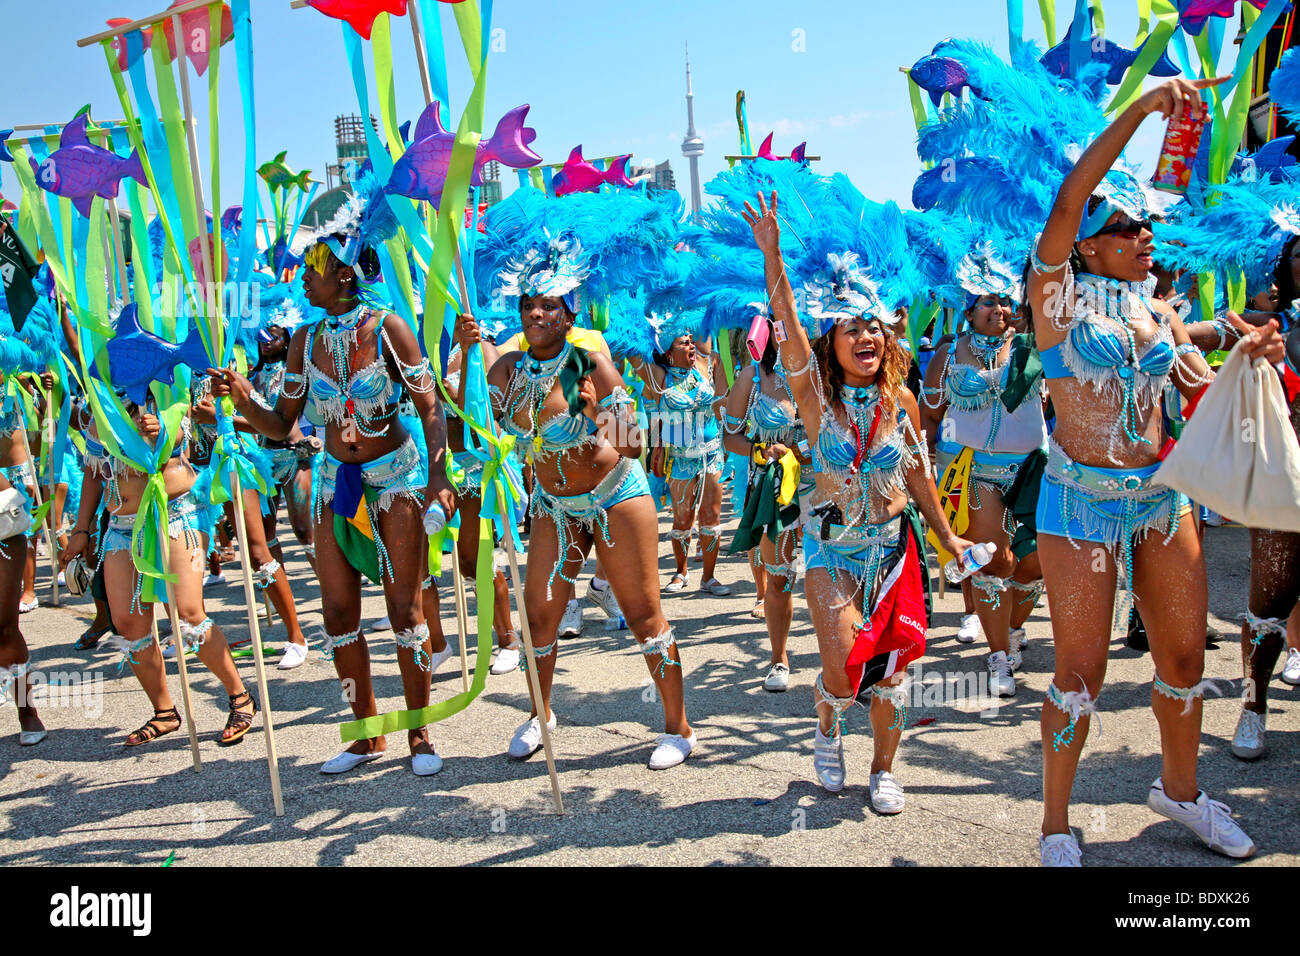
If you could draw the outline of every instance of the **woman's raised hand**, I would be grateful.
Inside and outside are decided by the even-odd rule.
[[[778,202],[778,195],[775,190],[771,193],[770,206],[761,191],[757,194],[758,211],[746,201],[742,215],[751,227],[758,248],[766,254],[779,252],[780,244],[780,229],[776,214]]]
[[[1167,119],[1177,119],[1189,112],[1192,119],[1199,119],[1208,115],[1208,106],[1199,94],[1201,90],[1214,87],[1232,78],[1228,75],[1219,77],[1191,80],[1175,78],[1146,93],[1137,103],[1145,114],[1160,113]]]

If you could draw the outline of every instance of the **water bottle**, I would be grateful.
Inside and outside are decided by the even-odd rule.
[[[605,621],[605,630],[609,632],[627,630],[627,625],[626,618],[621,615],[614,618],[610,618]]]
[[[447,520],[441,504],[435,501],[426,511],[422,521],[427,535],[432,536],[440,532],[445,526]]]
[[[959,555],[950,560],[943,568],[943,572],[948,582],[952,584],[958,584],[988,564],[993,558],[996,553],[996,546],[990,542],[974,544]]]

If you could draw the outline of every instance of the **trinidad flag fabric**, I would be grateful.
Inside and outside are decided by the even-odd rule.
[[[924,654],[927,623],[925,596],[915,535],[906,533],[907,546],[903,557],[894,564],[881,583],[877,600],[870,616],[859,631],[845,665],[847,677],[857,693],[902,670]]]

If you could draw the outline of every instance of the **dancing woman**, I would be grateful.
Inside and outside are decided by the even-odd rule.
[[[1171,81],[1141,96],[1095,139],[1063,181],[1033,256],[1027,292],[1037,340],[1057,415],[1037,511],[1038,544],[1048,591],[1055,646],[1055,671],[1042,712],[1044,814],[1040,846],[1043,865],[1080,866],[1080,849],[1068,823],[1069,798],[1080,754],[1104,679],[1115,601],[1117,568],[1130,589],[1148,631],[1155,670],[1151,699],[1162,741],[1162,770],[1149,791],[1150,808],[1192,829],[1209,848],[1232,857],[1249,857],[1256,848],[1222,803],[1209,798],[1197,785],[1207,601],[1205,562],[1185,496],[1152,482],[1164,438],[1159,398],[1170,380],[1189,398],[1211,378],[1208,368],[1170,306],[1141,294],[1152,266],[1152,233],[1142,190],[1131,175],[1111,169],[1143,120],[1155,112],[1174,119],[1205,112],[1200,92],[1220,80]],[[1249,354],[1280,360],[1283,344],[1274,327],[1247,334]]]
[[[1020,385],[1011,410],[1004,400],[1017,364],[1011,361],[1014,350],[1033,350],[1030,342],[1016,338],[1011,321],[1014,306],[1008,292],[1020,293],[1017,281],[1003,270],[978,270],[982,282],[995,284],[995,291],[982,293],[968,289],[965,315],[971,331],[954,339],[929,365],[922,394],[921,420],[936,449],[940,476],[965,450],[970,452],[970,480],[962,493],[969,496],[969,526],[964,533],[975,541],[995,543],[997,550],[992,560],[969,580],[977,593],[976,607],[989,647],[988,667],[991,692],[1004,697],[1015,692],[1014,667],[1020,663],[1021,646],[1011,644],[1012,613],[1020,602],[1033,603],[1039,592],[1036,561],[1023,570],[1016,565],[1033,551],[1032,529],[1020,536],[1007,499],[1028,459],[1046,447],[1047,431],[1043,411],[1041,377]]]
[[[882,814],[901,812],[905,796],[891,771],[905,721],[904,670],[890,668],[891,655],[875,656],[890,628],[907,629],[899,650],[905,662],[924,651],[925,611],[922,604],[919,531],[906,514],[910,496],[947,549],[958,555],[972,545],[949,529],[930,473],[916,401],[906,387],[909,359],[889,327],[894,315],[851,252],[830,257],[831,273],[805,289],[809,316],[817,320],[818,337],[811,343],[801,323],[781,249],[777,192],[767,201],[760,192],[756,209],[746,201],[744,216],[763,255],[766,285],[774,322],[779,323],[780,358],[812,450],[816,482],[810,501],[812,518],[803,537],[806,595],[821,653],[822,671],[816,683],[818,720],[813,764],[826,790],[841,791],[845,780],[843,745],[846,711],[869,685],[874,748],[869,783],[871,805]],[[855,220],[884,241],[888,212],[876,221],[867,208]],[[886,593],[910,613],[874,615]],[[874,278],[886,263],[867,262]]]
[[[718,581],[714,573],[719,552],[722,491],[720,481],[724,463],[716,409],[727,390],[720,363],[716,359],[707,340],[696,342],[690,334],[675,337],[666,351],[656,354],[652,363],[631,359],[634,368],[645,383],[645,399],[655,410],[651,415],[652,426],[658,425],[660,439],[652,451],[651,470],[667,478],[673,507],[673,527],[671,533],[676,570],[665,590],[671,593],[683,590],[689,585],[687,566],[692,530],[698,519],[703,561],[701,588],[717,596],[730,595],[730,588]]]
[[[764,588],[757,597],[763,607],[772,658],[762,687],[769,692],[784,692],[789,686],[789,660],[786,652],[793,612],[793,588],[795,580],[795,558],[802,541],[801,527],[808,496],[813,489],[811,452],[789,383],[780,366],[775,338],[770,334],[761,361],[751,364],[737,374],[727,400],[723,426],[723,447],[751,461],[745,511],[749,511],[748,495],[765,493],[755,479],[759,473],[754,463],[760,456],[764,462],[779,462],[789,454],[797,460],[801,471],[794,502],[800,508],[800,518],[783,530],[775,542],[765,534],[759,543],[756,583],[761,579]]]
[[[216,397],[228,394],[252,428],[274,440],[285,441],[305,407],[316,427],[324,427],[326,457],[314,508],[316,555],[326,629],[324,652],[333,661],[358,719],[377,715],[367,646],[360,627],[361,575],[382,581],[397,648],[407,710],[428,706],[431,682],[431,624],[423,618],[421,591],[427,565],[423,516],[427,507],[440,507],[449,518],[455,501],[446,472],[445,422],[430,367],[407,323],[372,305],[365,285],[379,280],[379,261],[373,247],[394,230],[380,188],[368,177],[362,179],[338,216],[322,229],[306,252],[302,282],[307,301],[325,312],[325,318],[295,332],[291,343],[282,388],[272,410],[257,404],[250,381],[232,370],[213,371]],[[383,736],[359,740],[320,767],[323,774],[341,774],[381,755],[387,747]],[[423,727],[407,731],[412,770],[418,775],[436,774],[442,765]],[[425,457],[398,418],[398,406],[404,392],[416,406],[429,453]],[[356,533],[352,521],[368,523],[374,539]]]

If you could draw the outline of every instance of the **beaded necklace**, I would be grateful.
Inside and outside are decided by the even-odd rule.
[[[331,359],[337,385],[341,394],[345,395],[344,410],[346,416],[341,424],[345,431],[351,426],[360,436],[370,438],[381,437],[388,432],[388,424],[377,430],[372,430],[368,423],[379,422],[392,417],[396,410],[395,405],[380,414],[369,416],[357,413],[355,402],[351,394],[351,353],[358,349],[358,331],[369,319],[371,311],[364,303],[360,303],[350,311],[336,316],[328,314],[322,322],[321,334]],[[379,356],[377,335],[376,348]]]
[[[1002,336],[988,336],[972,332],[968,343],[973,355],[982,362],[986,371],[991,371],[997,367],[999,354],[1007,340]],[[993,446],[1002,420],[1002,406],[1001,395],[1003,390],[1001,377],[999,376],[988,382],[990,397],[991,417],[988,437],[984,445],[985,451]]]
[[[560,352],[554,357],[547,359],[536,358],[530,351],[525,353],[517,366],[522,375],[515,375],[510,384],[510,392],[506,404],[506,415],[513,420],[520,408],[528,411],[528,432],[531,436],[534,452],[540,451],[542,443],[539,420],[542,406],[554,387],[560,370],[572,351],[572,345],[567,340]]]

